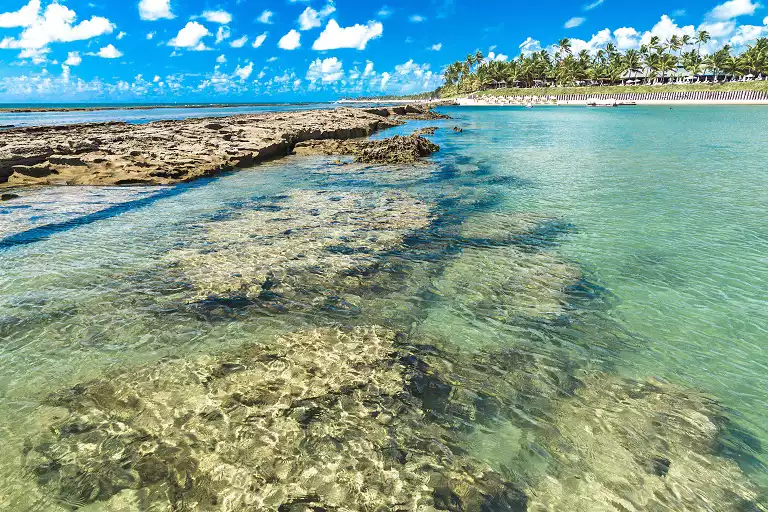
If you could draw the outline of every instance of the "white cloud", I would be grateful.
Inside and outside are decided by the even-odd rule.
[[[418,14],[414,14],[409,17],[409,21],[413,23],[420,23],[426,21],[426,17],[423,16]]]
[[[146,38],[147,40],[151,40],[155,37],[156,33],[157,32],[149,32],[151,33],[147,33]]]
[[[110,44],[105,47],[101,48],[98,52],[92,55],[107,59],[114,59],[122,57],[124,54],[117,49],[111,44]]]
[[[699,30],[704,30],[708,32],[712,38],[728,38],[736,29],[736,22],[728,20],[730,21],[705,22],[699,26]]]
[[[614,30],[613,34],[615,38],[618,49],[623,51],[630,49],[638,48],[640,44],[640,34],[633,27],[622,27]]]
[[[211,35],[207,28],[195,21],[191,21],[186,24],[186,26],[179,31],[176,37],[172,38],[168,43],[168,45],[178,48],[186,48],[198,50],[203,50],[207,49],[205,45],[202,41],[203,38]]]
[[[377,21],[371,21],[366,25],[357,24],[350,27],[340,27],[336,21],[332,19],[328,23],[323,31],[313,45],[313,49],[320,51],[337,49],[342,48],[354,48],[362,51],[370,40],[380,37],[383,33],[383,25]]]
[[[382,73],[382,74],[380,86],[381,90],[385,90],[389,81],[390,81],[391,75],[387,72]]]
[[[36,20],[41,7],[40,0],[32,0],[25,6],[21,7],[18,11],[12,12],[8,12],[0,14],[0,28],[30,27],[34,24]]]
[[[229,27],[225,26],[220,26],[217,31],[216,36],[216,44],[220,43],[224,40],[229,38],[231,34]]]
[[[120,31],[116,37],[117,40],[121,40],[128,34],[125,32],[121,31],[121,33]]]
[[[38,65],[47,62],[47,55],[51,50],[47,48],[33,49],[24,49],[19,53],[18,58],[21,59],[30,59],[34,65]]]
[[[758,3],[754,3],[750,0],[729,0],[715,7],[708,15],[709,18],[716,20],[730,20],[737,17],[745,15],[753,15],[755,11],[761,5]]]
[[[485,60],[487,61],[491,61],[506,62],[509,58],[509,56],[501,53],[496,54],[495,52],[491,51],[490,51],[487,56]]]
[[[328,2],[324,8],[320,11],[317,11],[310,7],[306,8],[299,17],[298,23],[299,21],[300,30],[304,31],[321,26],[321,21],[337,10],[333,2]]]
[[[254,48],[258,48],[263,44],[266,39],[267,35],[267,33],[263,33],[255,38],[252,44],[253,49]]]
[[[292,29],[280,39],[278,43],[278,47],[285,50],[295,50],[301,46],[300,41],[300,33],[294,29]]]
[[[435,51],[440,51],[442,48],[442,43],[438,43],[433,45],[430,47],[430,50]]]
[[[522,54],[527,55],[541,50],[541,44],[539,40],[536,40],[529,36],[524,42],[519,45],[519,50],[520,48]]]
[[[764,25],[768,26],[768,17],[766,17],[765,19],[764,17],[763,23]]]
[[[144,20],[153,21],[160,19],[172,19],[175,17],[171,11],[170,0],[141,0],[138,5],[140,18]]]
[[[209,22],[224,25],[231,23],[232,19],[232,15],[224,10],[205,10],[200,16]]]
[[[696,31],[693,25],[691,25],[680,27],[667,15],[662,15],[660,20],[651,30],[644,33],[641,39],[642,44],[648,44],[652,36],[657,36],[663,41],[670,39],[674,35],[682,36],[683,35],[695,36]]]
[[[216,62],[222,64],[227,62],[226,56],[223,54],[218,57],[217,56]]]
[[[391,8],[386,5],[385,5],[378,11],[377,16],[381,18],[387,18],[392,15],[393,12]]]
[[[571,39],[571,47],[573,54],[577,54],[584,50],[588,51],[589,53],[593,54],[598,50],[605,47],[610,42],[612,42],[612,34],[610,30],[606,28],[593,35],[589,41],[585,41],[580,39]]]
[[[253,62],[249,62],[246,66],[240,67],[242,66],[237,66],[236,71],[235,69],[234,75],[238,77],[242,80],[249,78],[253,71]]]
[[[755,42],[758,38],[762,37],[764,33],[768,34],[767,27],[750,25],[743,25],[738,27],[735,34],[730,38],[729,43],[735,47],[742,47]]]
[[[591,3],[584,6],[584,11],[589,11],[603,4],[605,0],[595,0],[595,1]]]
[[[258,21],[265,24],[269,24],[273,23],[272,18],[274,14],[272,11],[268,10],[264,10],[258,18]]]
[[[570,19],[564,24],[564,28],[568,29],[577,27],[584,23],[585,19],[586,18],[580,17],[574,17]]]
[[[320,81],[323,83],[330,83],[337,82],[343,78],[344,74],[342,64],[342,62],[335,57],[322,59],[317,59],[311,63],[307,72],[306,79],[313,83]]]
[[[68,66],[79,66],[82,62],[82,58],[78,52],[74,51],[68,53],[68,56],[64,64]]]
[[[233,48],[242,48],[246,44],[248,40],[248,36],[243,36],[239,38],[234,40],[229,45]]]
[[[13,13],[5,13],[0,16],[7,28],[13,28],[9,25],[23,26],[24,29],[18,39],[7,37],[0,41],[0,48],[39,49],[55,42],[70,42],[90,39],[113,32],[116,27],[107,18],[95,16],[76,24],[77,17],[75,12],[67,7],[57,3],[49,4],[42,15],[40,15],[40,1],[32,0],[29,4],[20,10]],[[35,15],[33,20],[31,15],[33,11]]]
[[[363,75],[364,77],[368,77],[373,75],[375,74],[374,67],[374,63],[371,61],[366,61],[366,66],[364,70]]]

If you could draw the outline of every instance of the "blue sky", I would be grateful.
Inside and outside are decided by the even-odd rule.
[[[629,3],[619,0],[550,0],[546,2],[443,0],[407,1],[293,0],[0,0],[0,102],[61,101],[251,101],[326,100],[346,96],[411,93],[431,90],[440,85],[443,66],[479,49],[495,60],[513,58],[525,51],[549,47],[561,37],[572,38],[574,49],[594,51],[611,41],[624,49],[637,46],[654,34],[663,38],[707,28],[714,38],[703,51],[711,51],[727,43],[739,49],[768,33],[768,10],[756,0],[651,0]]]

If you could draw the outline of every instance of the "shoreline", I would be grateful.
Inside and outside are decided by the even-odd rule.
[[[639,106],[743,106],[768,105],[768,100],[623,100],[632,102]],[[504,103],[500,102],[472,100],[462,98],[457,100],[457,106],[500,107],[525,107],[524,101]],[[555,102],[532,102],[532,106],[588,106],[588,100],[563,100]],[[632,106],[630,105],[616,105],[619,106]]]
[[[33,185],[172,185],[252,166],[258,163],[289,155],[302,142],[331,139],[344,140],[366,137],[382,129],[402,125],[406,120],[442,118],[424,105],[384,108],[345,108],[251,114],[193,119],[157,121],[139,125],[117,122],[12,128],[3,132],[3,138],[0,142],[0,190]]]

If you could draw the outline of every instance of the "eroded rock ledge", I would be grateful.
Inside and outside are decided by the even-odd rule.
[[[381,163],[385,164],[404,163],[412,163],[439,150],[439,146],[419,135],[414,134],[407,136],[396,136],[381,140],[317,140],[303,142],[297,145],[294,150],[296,154],[305,155],[355,155],[355,161],[361,163]]]
[[[240,115],[231,117],[162,121],[139,125],[120,123],[107,123],[11,129],[5,132],[0,140],[0,187],[24,185],[167,185],[187,181],[253,165],[259,162],[290,154],[298,143],[315,140],[344,140],[366,137],[381,129],[399,125],[408,119],[432,119],[441,117],[424,106],[405,106],[364,110],[348,108],[329,110]],[[427,147],[422,140],[415,144],[416,149]]]

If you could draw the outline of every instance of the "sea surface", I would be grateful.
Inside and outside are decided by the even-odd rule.
[[[15,127],[120,121],[139,124],[160,120],[226,116],[230,115],[315,109],[334,108],[338,105],[331,103],[281,103],[282,104],[224,105],[157,105],[145,107],[139,104],[0,104],[0,129]],[[52,109],[48,111],[37,111],[25,112],[24,109]],[[72,109],[92,108],[95,110],[74,110]],[[15,112],[11,110],[23,110]],[[159,106],[163,108],[152,108]]]
[[[375,135],[380,138],[432,125],[441,151],[418,166],[372,166],[331,158],[295,156],[219,177],[171,187],[25,189],[0,209],[0,510],[368,510],[726,510],[764,510],[768,481],[768,175],[766,161],[768,110],[761,107],[706,107],[550,108],[450,108],[451,121],[413,123]],[[100,112],[104,120],[137,112]]]

